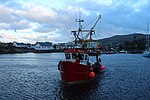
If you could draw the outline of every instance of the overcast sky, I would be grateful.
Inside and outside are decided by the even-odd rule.
[[[29,43],[34,43],[38,41],[44,41],[56,43],[72,41],[74,39],[71,35],[70,31],[78,28],[78,24],[74,20],[79,18],[84,19],[83,27],[87,28],[91,28],[93,26],[95,19],[98,15],[102,16],[99,22],[95,28],[96,33],[93,37],[102,38],[110,37],[116,35],[130,34],[138,32],[143,33],[147,33],[147,23],[149,22],[150,14],[150,0],[0,0],[0,42],[13,42],[13,41]],[[89,27],[84,27],[87,26]]]

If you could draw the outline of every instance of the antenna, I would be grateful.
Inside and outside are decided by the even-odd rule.
[[[77,20],[76,18],[75,22],[79,22],[79,31],[83,30],[82,29],[82,22],[84,22],[83,18],[81,21],[81,19]]]

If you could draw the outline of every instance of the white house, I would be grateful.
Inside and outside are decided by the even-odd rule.
[[[47,42],[36,42],[35,46],[34,47],[35,50],[52,50],[53,49],[52,44],[53,43]]]
[[[30,46],[30,44],[21,43],[15,42],[13,42],[13,46],[16,47],[22,47],[29,48]]]

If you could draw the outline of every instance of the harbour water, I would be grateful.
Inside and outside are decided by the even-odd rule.
[[[101,55],[102,63],[105,67],[105,71],[101,73],[97,79],[88,83],[83,84],[79,85],[70,85],[66,84],[61,81],[57,65],[60,60],[64,59],[63,53],[25,53],[21,54],[1,54],[0,57],[0,100],[127,100],[150,100],[150,59],[142,57],[142,54],[105,54]]]

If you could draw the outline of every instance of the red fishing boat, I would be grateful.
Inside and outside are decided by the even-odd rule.
[[[92,43],[95,44],[97,43],[97,41],[92,39],[92,35],[96,32],[93,30],[96,25],[96,24],[101,17],[102,16],[99,16],[96,22],[93,27],[89,30],[82,30],[82,25],[80,24],[84,21],[79,19],[77,22],[79,22],[79,29],[75,31],[71,31],[75,38],[75,46],[70,49],[64,51],[65,55],[65,60],[61,60],[58,65],[58,69],[60,72],[61,79],[66,82],[71,84],[78,83],[86,82],[91,80],[97,77],[98,76],[100,71],[104,69],[104,66],[101,65],[101,58],[99,58],[100,52],[100,47],[98,44],[96,47],[89,45],[92,44]],[[84,32],[88,32],[87,33],[84,38],[80,38],[79,35]],[[91,55],[93,56],[90,56]]]

